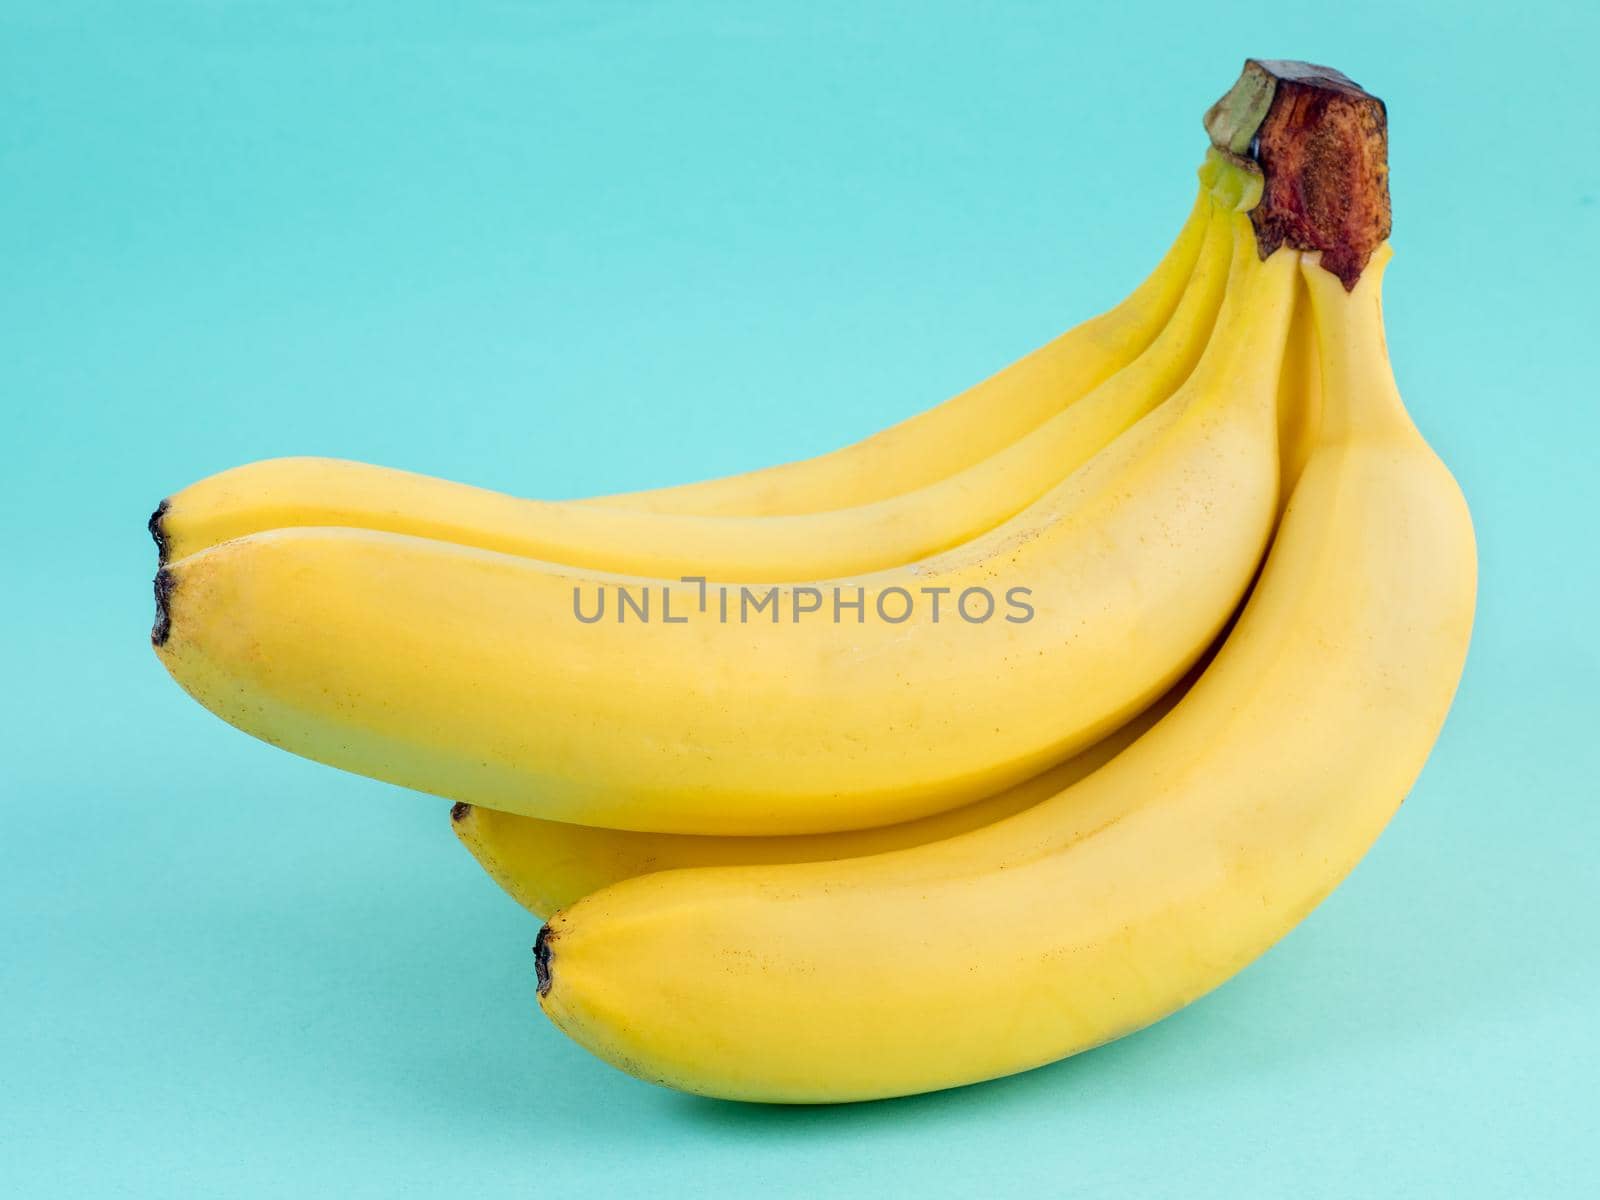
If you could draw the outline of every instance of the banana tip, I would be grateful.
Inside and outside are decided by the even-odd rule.
[[[169,508],[169,500],[163,499],[147,521],[147,528],[158,550],[158,563],[163,564],[167,563],[169,545],[163,521]]]
[[[535,962],[538,996],[543,997],[549,993],[552,982],[551,966],[552,954],[551,946],[555,936],[548,922],[540,928],[533,950]]]
[[[457,802],[452,805],[450,812],[450,816],[452,823],[459,823],[465,820],[472,812],[472,806],[464,802]]]
[[[175,585],[175,579],[166,566],[169,555],[169,542],[165,528],[165,519],[169,506],[169,501],[163,498],[147,521],[147,530],[155,543],[158,553],[158,569],[154,581],[154,592],[156,611],[151,633],[151,642],[158,647],[167,641],[171,627],[169,604]]]
[[[175,576],[167,567],[161,566],[154,579],[154,594],[156,609],[155,617],[151,632],[151,640],[154,646],[160,647],[166,643],[171,630],[170,601],[176,586]]]

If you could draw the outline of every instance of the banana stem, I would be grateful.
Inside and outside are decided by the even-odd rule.
[[[1296,61],[1250,59],[1235,86],[1207,112],[1204,123],[1217,153],[1262,176],[1261,200],[1250,213],[1262,259],[1284,244],[1301,251],[1321,251],[1320,264],[1352,291],[1376,248],[1390,235],[1392,223],[1388,182],[1386,111],[1382,101],[1336,70]]]

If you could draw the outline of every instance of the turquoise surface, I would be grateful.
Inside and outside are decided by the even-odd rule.
[[[0,357],[7,648],[0,702],[0,1191],[20,1197],[677,1195],[1550,1196],[1592,1192],[1597,1170],[1596,575],[1597,116],[1592,70],[1600,17],[1591,4],[1038,5],[3,2],[0,6]],[[1198,118],[1252,52],[1340,66],[1390,103],[1397,257],[1389,277],[1389,334],[1404,394],[1472,500],[1483,555],[1479,627],[1459,701],[1424,777],[1380,844],[1343,888],[1275,951],[1215,994],[1151,1030],[1070,1062],[995,1084],[901,1102],[802,1111],[692,1100],[633,1081],[590,1058],[536,1013],[530,947],[537,927],[479,873],[448,831],[444,803],[302,762],[230,730],[181,695],[146,646],[154,556],[142,523],[160,496],[220,467],[282,453],[339,454],[549,497],[663,483],[795,457],[850,440],[953,392],[1123,294],[1157,258],[1186,209],[1203,142]]]

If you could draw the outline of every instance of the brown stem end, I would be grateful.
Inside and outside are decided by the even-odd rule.
[[[1302,251],[1321,251],[1321,265],[1339,278],[1347,290],[1352,289],[1377,247],[1390,235],[1392,224],[1388,179],[1386,111],[1383,102],[1336,70],[1297,61],[1250,59],[1234,88],[1206,113],[1205,124],[1215,146],[1248,157],[1258,165],[1264,176],[1262,200],[1250,213],[1263,259],[1283,244]]]

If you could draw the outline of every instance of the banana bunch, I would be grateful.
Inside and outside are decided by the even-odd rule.
[[[570,1036],[625,1071],[689,1092],[764,1102],[821,1102],[903,1095],[991,1078],[1053,1061],[1154,1022],[1234,975],[1303,918],[1359,860],[1416,778],[1442,725],[1465,660],[1477,582],[1472,526],[1461,492],[1405,413],[1387,359],[1379,288],[1390,253],[1384,106],[1329,69],[1254,60],[1205,120],[1211,138],[1193,207],[1167,254],[1130,297],[966,392],[871,438],[820,457],[687,486],[564,502],[530,500],[352,462],[284,458],[222,472],[168,498],[150,521],[159,550],[155,651],[195,700],[247,733],[312,759],[451,799],[454,831],[497,883],[545,921],[534,950],[540,1006]]]

